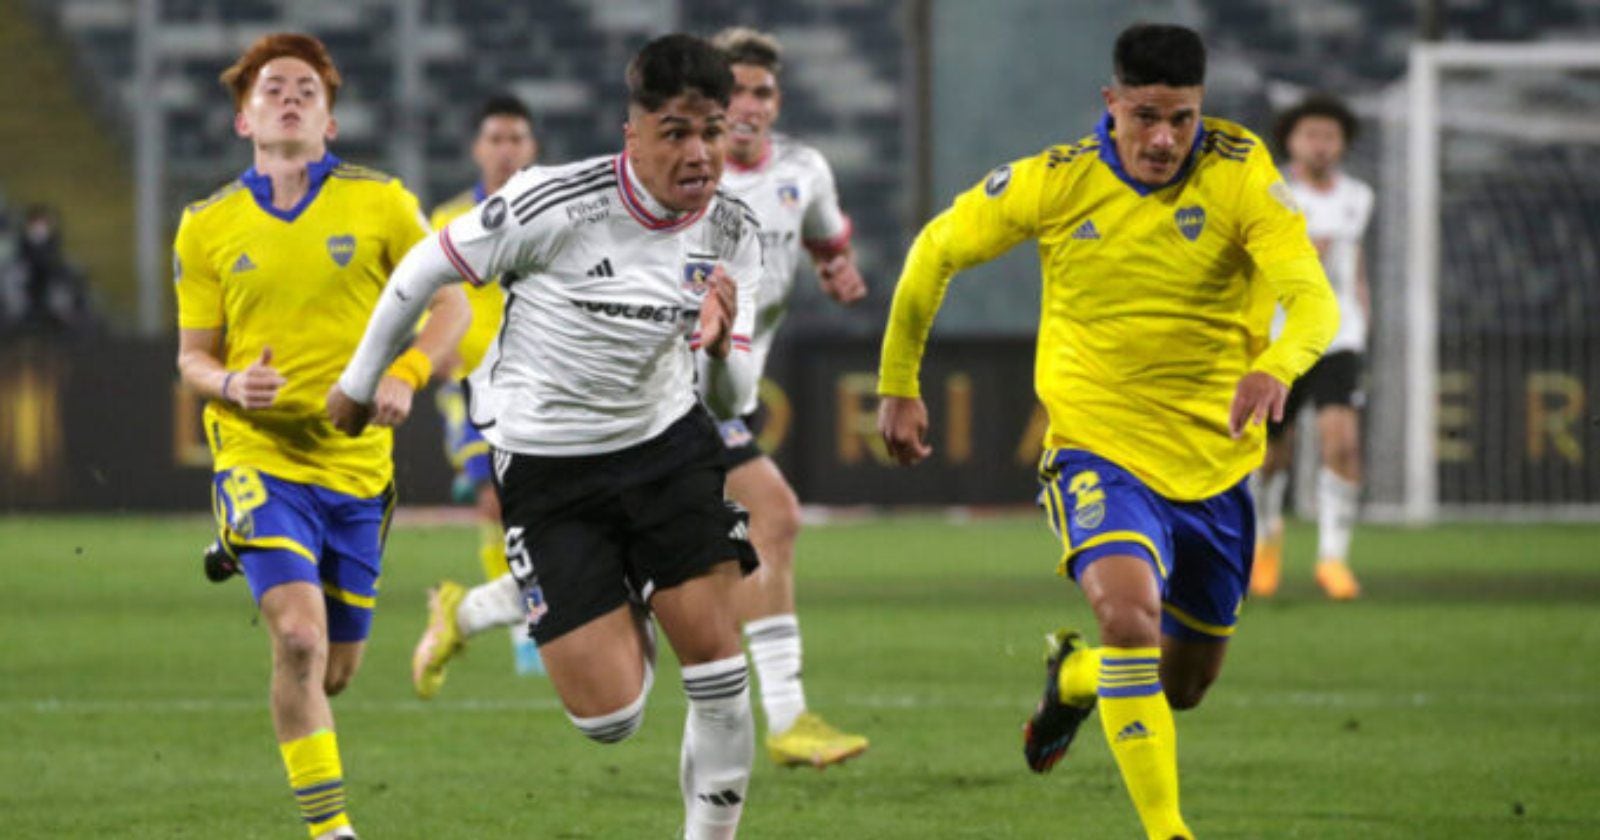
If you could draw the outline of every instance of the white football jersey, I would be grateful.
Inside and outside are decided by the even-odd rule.
[[[760,284],[752,348],[758,378],[763,371],[776,334],[784,318],[799,269],[811,261],[804,259],[808,247],[835,249],[847,243],[851,232],[849,221],[840,208],[833,174],[825,159],[814,148],[776,133],[764,158],[753,167],[741,168],[728,159],[720,188],[750,206],[759,221],[766,268]],[[760,400],[755,392],[737,409],[740,416],[755,411]]]
[[[1308,233],[1321,257],[1322,264],[1338,301],[1341,321],[1340,327],[1327,352],[1350,351],[1365,352],[1368,326],[1356,292],[1363,240],[1372,214],[1374,195],[1372,188],[1365,183],[1342,172],[1337,175],[1331,190],[1321,191],[1286,175],[1286,180],[1306,217]]]
[[[647,193],[623,153],[562,166],[527,168],[472,211],[453,221],[438,237],[448,260],[471,283],[500,275],[508,295],[500,334],[470,381],[470,418],[495,448],[531,455],[570,456],[615,451],[653,438],[686,413],[696,401],[695,329],[708,275],[718,263],[737,284],[737,313],[733,330],[733,353],[748,353],[762,268],[758,224],[747,205],[720,192],[699,214],[670,214]]]

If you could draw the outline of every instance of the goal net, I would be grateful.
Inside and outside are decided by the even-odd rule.
[[[1366,441],[1368,512],[1371,517],[1421,523],[1438,518],[1600,518],[1600,44],[1422,44],[1413,48],[1408,78],[1386,99],[1381,134],[1381,172],[1373,267],[1373,309]]]

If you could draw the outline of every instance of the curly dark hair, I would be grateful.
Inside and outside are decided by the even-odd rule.
[[[1296,105],[1279,115],[1274,127],[1273,135],[1279,154],[1287,154],[1287,140],[1299,122],[1306,117],[1319,117],[1332,119],[1340,125],[1346,147],[1353,144],[1359,132],[1359,123],[1353,111],[1338,97],[1325,93],[1315,93],[1308,96]]]

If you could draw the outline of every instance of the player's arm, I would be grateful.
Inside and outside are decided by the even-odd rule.
[[[849,306],[867,295],[866,284],[857,267],[851,240],[854,226],[840,207],[832,168],[817,154],[817,172],[802,222],[802,243],[811,257],[823,291],[836,302]]]
[[[271,349],[263,346],[255,362],[239,371],[226,369],[224,339],[225,317],[220,279],[206,255],[200,226],[193,211],[185,211],[174,244],[174,267],[179,327],[179,347],[177,363],[181,379],[188,388],[206,399],[226,401],[247,409],[267,408],[274,402],[277,392],[286,381],[271,365]]]
[[[1304,215],[1259,143],[1249,159],[1240,196],[1241,228],[1245,247],[1286,314],[1281,334],[1255,361],[1238,386],[1230,412],[1230,432],[1237,438],[1248,424],[1282,420],[1289,385],[1319,359],[1338,330],[1338,305],[1315,249],[1307,235]]]
[[[538,220],[525,224],[512,219],[505,196],[519,194],[530,186],[526,179],[515,178],[498,194],[412,247],[395,268],[356,351],[328,398],[328,411],[335,425],[348,434],[358,434],[373,417],[373,402],[384,374],[414,334],[418,319],[444,289],[463,280],[478,286],[502,272],[536,264],[546,222]],[[414,371],[424,382],[436,359],[440,360],[460,339],[470,318],[468,305],[459,289],[450,289],[462,308],[461,316],[453,315],[455,303],[448,303],[446,311],[430,316],[429,329],[441,320],[437,333],[426,328],[416,341],[426,346],[415,348],[429,360],[428,370]]]
[[[707,405],[717,417],[732,417],[757,389],[759,374],[751,349],[757,306],[757,291],[763,275],[763,260],[755,220],[747,220],[746,229],[739,245],[726,267],[719,265],[713,274],[712,285],[703,307],[700,334],[703,351],[698,356]],[[707,310],[713,306],[721,311],[713,317],[725,321],[725,337],[715,349],[709,341],[711,325],[707,323]]]
[[[909,251],[894,294],[882,347],[878,388],[880,396],[879,427],[891,454],[902,464],[916,463],[932,453],[923,440],[927,429],[927,413],[920,397],[919,373],[927,339],[951,277],[960,270],[992,260],[1019,243],[1036,235],[1040,224],[1043,180],[1047,170],[1042,155],[995,169],[983,182],[957,197],[952,206],[924,226]]]

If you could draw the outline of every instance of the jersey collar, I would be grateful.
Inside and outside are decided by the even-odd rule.
[[[627,153],[623,152],[614,158],[614,166],[617,174],[618,188],[624,206],[637,222],[649,229],[662,232],[681,230],[700,218],[705,213],[705,207],[692,213],[681,213],[670,210],[659,203],[637,179]]]
[[[735,172],[744,173],[756,172],[765,168],[772,156],[772,141],[769,135],[764,144],[760,157],[754,163],[747,165],[740,163],[731,155],[725,156],[725,167]]]
[[[271,179],[252,166],[240,176],[240,181],[248,188],[259,207],[265,212],[285,222],[292,222],[314,201],[332,170],[343,161],[329,151],[321,159],[307,164],[308,186],[306,193],[294,207],[288,210],[280,210],[274,207]]]
[[[1115,128],[1111,113],[1105,112],[1095,127],[1095,135],[1099,143],[1099,156],[1111,169],[1116,176],[1142,197],[1178,183],[1185,179],[1191,170],[1206,133],[1203,123],[1198,129],[1188,154],[1178,172],[1166,183],[1156,186],[1147,185],[1132,178],[1127,172],[1119,155],[1112,135]]]

